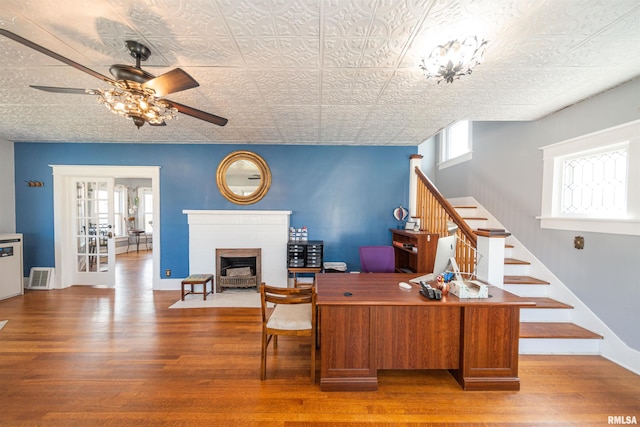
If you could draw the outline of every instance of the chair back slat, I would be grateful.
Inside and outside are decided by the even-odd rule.
[[[312,303],[312,295],[294,296],[276,296],[267,294],[264,301],[279,304],[295,304]]]
[[[267,316],[267,303],[280,304],[311,304],[315,305],[315,289],[312,287],[285,288],[269,286],[262,282],[260,289],[262,314],[263,320],[266,320]]]

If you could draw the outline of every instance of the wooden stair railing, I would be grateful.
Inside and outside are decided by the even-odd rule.
[[[454,223],[457,227],[456,261],[461,272],[475,274],[477,237],[472,229],[438,190],[420,168],[416,166],[415,171],[417,176],[416,217],[420,219],[420,225],[421,229],[444,236],[449,235],[448,223]]]

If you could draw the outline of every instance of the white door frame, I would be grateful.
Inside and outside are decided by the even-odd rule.
[[[67,237],[71,231],[67,229],[67,221],[61,220],[67,217],[70,196],[69,191],[71,178],[85,176],[123,178],[147,178],[152,180],[153,204],[153,230],[152,249],[153,265],[152,290],[160,289],[160,215],[160,166],[105,166],[83,165],[49,165],[53,170],[54,226],[55,273],[54,278],[54,288],[59,289],[68,287],[73,285],[71,272],[67,270],[67,266],[72,264],[64,262],[73,251],[68,247],[70,243]]]

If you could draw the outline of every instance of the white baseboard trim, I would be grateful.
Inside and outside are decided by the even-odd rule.
[[[615,363],[633,372],[638,375],[640,375],[640,351],[631,348],[614,335],[609,340],[605,339],[601,346],[601,355]]]
[[[170,279],[161,279],[159,282],[159,287],[153,290],[169,290],[179,292],[181,291],[181,282],[184,278],[172,278]]]

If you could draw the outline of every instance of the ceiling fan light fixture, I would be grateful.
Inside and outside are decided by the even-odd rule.
[[[109,90],[96,90],[93,92],[97,97],[97,102],[106,106],[112,113],[132,119],[139,129],[146,122],[153,124],[161,124],[166,121],[177,118],[177,109],[169,105],[166,101],[156,98],[151,91],[117,87]]]
[[[30,86],[36,89],[52,92],[75,94],[85,93],[98,96],[98,102],[104,104],[112,113],[132,119],[138,128],[146,123],[162,126],[166,125],[166,121],[177,117],[177,112],[224,127],[228,122],[227,118],[220,117],[177,102],[155,98],[200,86],[197,82],[181,68],[177,68],[156,77],[140,68],[141,61],[147,60],[152,52],[140,43],[130,40],[125,43],[132,57],[136,59],[135,67],[119,64],[115,64],[109,69],[116,80],[103,75],[59,54],[3,28],[0,28],[0,35],[8,38],[14,41],[112,85],[115,89],[110,90],[92,89],[62,88],[43,86]]]
[[[433,49],[428,57],[422,59],[419,66],[427,78],[432,78],[437,79],[438,84],[444,81],[450,83],[464,75],[471,74],[474,67],[480,64],[482,61],[487,42],[484,40],[479,41],[477,36],[470,36],[462,41],[456,40],[452,40],[442,45],[438,45]]]

